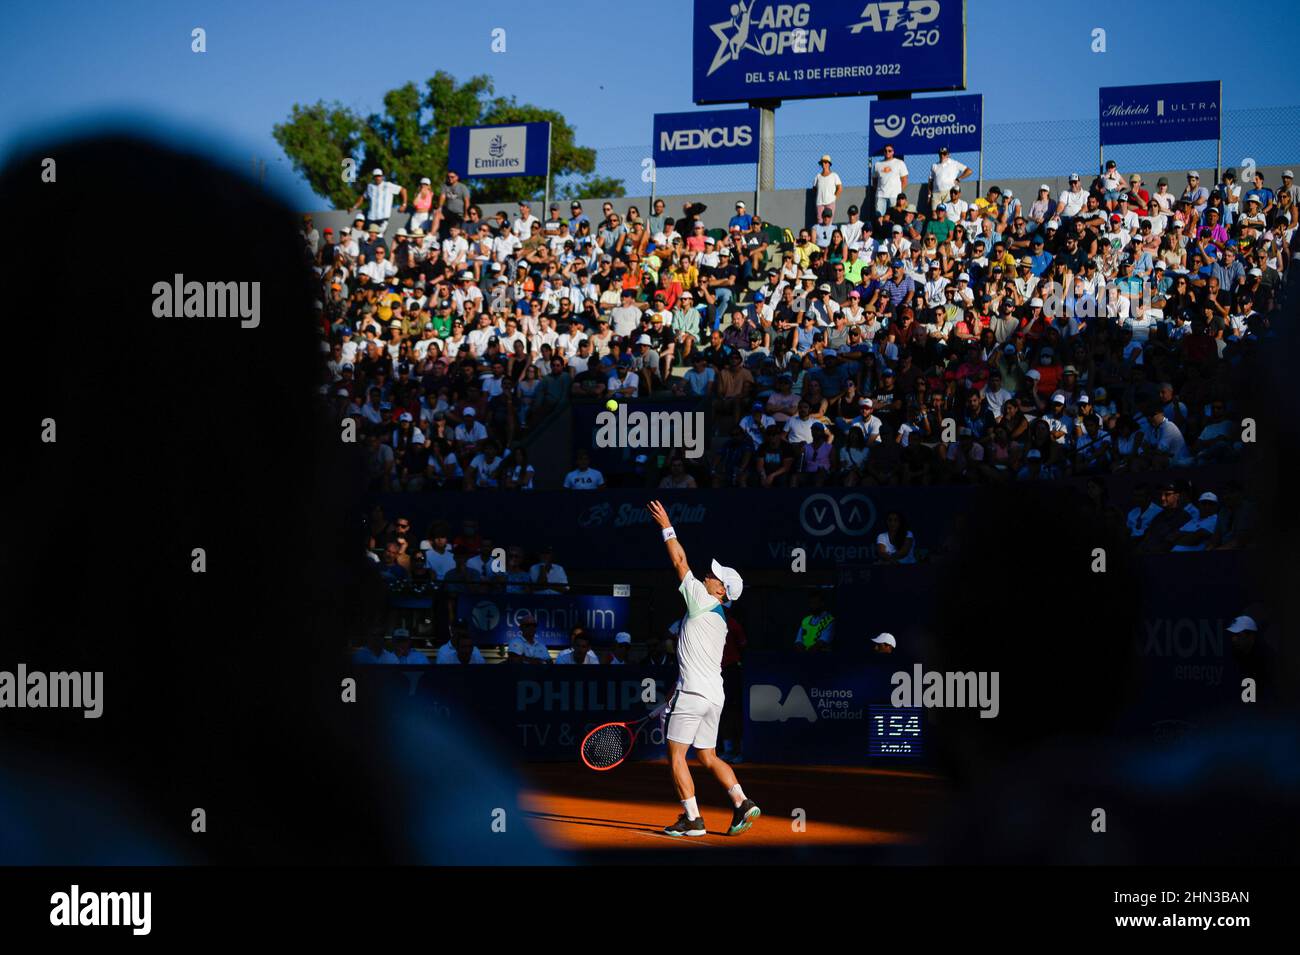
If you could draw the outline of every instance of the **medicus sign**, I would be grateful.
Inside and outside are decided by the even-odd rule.
[[[908,91],[960,90],[965,88],[965,0],[810,0],[793,4],[771,0],[696,0],[693,32],[693,99],[697,104],[795,99]]]

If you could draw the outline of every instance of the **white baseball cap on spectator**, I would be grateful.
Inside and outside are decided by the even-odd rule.
[[[872,639],[872,642],[876,644],[886,644],[894,648],[897,648],[897,643],[895,637],[891,634],[887,632],[883,632]]]
[[[1064,404],[1066,403],[1066,396],[1062,393],[1055,393],[1052,398],[1052,403],[1055,404],[1057,403]]]
[[[958,276],[958,281],[963,281],[970,282],[970,276],[968,273],[964,272]]]
[[[1218,503],[1217,495],[1208,491],[1201,494],[1198,498],[1198,502]]]
[[[1078,173],[1072,173],[1069,177],[1069,182],[1075,182],[1080,181],[1080,177]]]
[[[1256,621],[1250,616],[1242,615],[1235,618],[1226,629],[1229,633],[1254,632],[1258,632],[1258,627]]]
[[[645,334],[641,334],[636,341],[636,345],[648,345],[652,344],[651,338]]]
[[[615,643],[620,644],[631,644],[631,635],[625,631],[621,631],[615,635]]]
[[[382,169],[375,167],[372,171],[371,176],[384,176]]]
[[[422,177],[420,180],[420,184],[431,184],[431,179],[428,177]]]

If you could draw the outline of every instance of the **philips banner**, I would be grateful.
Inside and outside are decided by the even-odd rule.
[[[981,151],[982,94],[906,100],[873,100],[870,107],[869,151],[875,156],[888,144],[893,145],[899,155],[932,154],[945,145],[952,153]]]
[[[613,644],[617,632],[630,629],[630,598],[593,595],[554,595],[519,593],[459,595],[457,602],[457,616],[469,623],[471,635],[477,645],[506,645],[520,633],[518,617],[521,612],[529,612],[538,623],[536,637],[550,647],[568,647],[570,629],[582,625],[595,645]]]
[[[550,141],[550,122],[482,126],[453,127],[449,130],[448,149],[448,168],[465,178],[480,178],[518,176],[546,176],[548,168]]]
[[[719,110],[655,114],[653,126],[653,159],[656,167],[739,164],[752,164],[758,161],[759,110],[744,110]]]
[[[697,104],[809,98],[897,91],[956,90],[965,88],[965,0],[811,0],[792,4],[767,0],[696,0],[694,13],[693,98]]]
[[[617,720],[635,720],[647,714],[656,705],[646,701],[646,680],[653,680],[655,700],[664,700],[672,692],[676,677],[675,668],[640,666],[559,666],[540,668],[504,664],[483,666],[357,667],[350,672],[357,678],[361,693],[387,698],[396,712],[421,713],[445,727],[448,731],[496,742],[504,755],[527,761],[577,761],[579,745],[587,733],[602,723]],[[631,760],[662,758],[665,750],[663,732],[656,720],[639,726]]]
[[[1218,139],[1220,135],[1220,115],[1222,106],[1221,81],[1200,82],[1099,88],[1100,146]]]

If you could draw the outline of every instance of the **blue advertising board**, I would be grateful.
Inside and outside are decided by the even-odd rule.
[[[907,100],[872,100],[870,108],[869,151],[874,155],[879,154],[887,144],[892,144],[898,155],[933,154],[945,146],[952,152],[978,152],[981,148],[982,94],[972,94]]]
[[[716,110],[655,114],[653,125],[653,159],[656,167],[667,167],[756,163],[759,155],[759,111],[754,109]]]
[[[965,0],[809,0],[793,3],[770,0],[696,0],[694,14],[693,63],[693,100],[698,104],[794,99],[904,91],[960,90],[965,88]]]
[[[626,666],[538,667],[491,664],[482,666],[356,667],[352,671],[365,695],[382,695],[397,708],[424,714],[457,732],[479,731],[500,744],[503,753],[525,761],[577,761],[580,743],[590,730],[605,722],[639,719],[656,705],[645,701],[646,679],[654,680],[656,701],[662,701],[672,692],[676,678],[675,667]],[[665,751],[663,731],[657,720],[640,725],[630,760],[663,758]]]
[[[1101,146],[1161,142],[1171,142],[1218,139],[1221,131],[1222,81],[1199,82],[1099,88],[1099,133]]]
[[[921,759],[925,754],[926,716],[916,707],[894,707],[891,701],[893,673],[912,666],[896,654],[857,654],[850,658],[835,652],[795,654],[751,653],[745,657],[744,750],[747,760],[795,763],[862,765],[873,759]]]
[[[518,618],[521,612],[529,612],[538,623],[536,638],[551,647],[568,647],[570,630],[575,626],[583,626],[595,645],[612,644],[617,632],[630,629],[630,598],[601,595],[565,594],[557,595],[518,593],[487,594],[461,594],[457,600],[457,616],[468,623],[475,643],[481,645],[505,645],[520,633]]]
[[[550,122],[534,122],[528,123],[451,127],[448,136],[448,169],[456,172],[463,178],[484,178],[518,176],[545,176],[548,172],[550,141]]]

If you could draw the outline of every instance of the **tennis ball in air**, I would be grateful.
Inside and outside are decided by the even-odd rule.
[[[609,411],[614,412],[617,410],[618,405],[617,400],[611,399],[607,401],[605,406]]]

